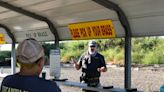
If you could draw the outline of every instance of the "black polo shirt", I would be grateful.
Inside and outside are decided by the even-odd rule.
[[[89,53],[87,52],[83,54],[80,58],[78,62],[82,68],[83,77],[84,75],[87,79],[88,78],[100,77],[100,72],[97,71],[97,68],[100,68],[104,66],[105,67],[106,67],[105,60],[104,61],[104,56],[99,53],[97,53],[94,55],[87,54]]]

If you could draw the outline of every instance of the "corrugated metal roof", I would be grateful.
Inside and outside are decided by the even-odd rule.
[[[68,29],[68,24],[73,23],[83,22],[90,21],[109,19],[113,20],[114,27],[116,32],[116,37],[123,37],[125,34],[124,30],[121,25],[118,18],[117,14],[113,11],[106,8],[96,3],[91,0],[2,0],[4,1],[15,6],[20,7],[27,10],[46,17],[52,21],[57,29],[57,31],[59,35],[59,39],[62,40],[68,40],[72,39],[71,36],[70,32]],[[164,30],[163,32],[164,26],[163,27],[164,21],[164,1],[162,0],[109,0],[113,2],[114,2],[120,6],[127,16],[131,26],[132,32],[132,36],[136,37],[139,36],[147,36],[164,35]],[[44,36],[44,32],[47,32],[45,37],[41,36],[42,37],[36,37],[37,40],[41,41],[45,41],[54,40],[54,38],[49,29],[47,24],[42,21],[37,20],[18,13],[4,8],[0,6],[0,23],[3,24],[7,25],[15,36],[16,37],[16,41],[19,42],[26,38],[28,38],[28,34],[30,34],[36,36],[34,34],[38,32],[43,34]],[[11,40],[5,40],[9,43],[11,43]],[[0,29],[0,32],[5,31]],[[8,37],[6,34],[6,39],[8,39]]]

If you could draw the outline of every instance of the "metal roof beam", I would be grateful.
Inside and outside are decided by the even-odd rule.
[[[131,89],[131,35],[132,37],[131,33],[131,29],[127,18],[125,14],[121,8],[116,4],[108,0],[91,0],[109,9],[114,10],[117,14],[121,24],[122,24],[123,27],[125,31],[125,76],[124,74],[125,78],[124,85],[126,89]]]
[[[19,13],[30,17],[38,20],[43,21],[47,23],[49,27],[51,32],[54,34],[55,38],[55,48],[59,48],[59,36],[57,32],[57,29],[55,28],[53,23],[47,18],[38,14],[32,12],[19,7],[15,6],[3,1],[0,1],[0,6],[1,6],[8,9]]]
[[[11,38],[12,42],[14,42],[15,44],[16,40],[14,36],[11,32],[11,31],[6,25],[2,24],[0,24],[0,27],[4,29],[5,29],[5,30],[10,38]]]
[[[10,29],[6,26],[2,24],[0,24],[0,27],[4,29],[5,29],[5,30],[10,38],[11,38],[12,42],[12,46],[11,59],[11,72],[12,74],[16,73],[16,56],[15,51],[16,53],[15,48],[15,44],[16,40],[13,34],[12,34]]]

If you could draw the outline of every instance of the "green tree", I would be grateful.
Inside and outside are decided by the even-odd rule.
[[[55,48],[55,45],[53,44],[47,43],[43,43],[42,45],[44,49],[45,53],[46,56],[49,57],[50,51],[50,50]]]
[[[5,58],[10,58],[11,56],[11,52],[9,51],[0,51],[0,62],[5,61]]]

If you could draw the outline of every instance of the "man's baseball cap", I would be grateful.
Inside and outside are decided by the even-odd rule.
[[[96,41],[92,40],[93,41],[90,41],[88,45],[91,47],[94,46],[96,47],[97,45]]]
[[[35,62],[42,57],[44,57],[45,53],[44,55],[44,49],[43,48],[39,43],[39,42],[34,39],[30,38],[31,39],[26,39],[22,42],[20,43],[17,49],[16,55],[18,62],[26,64],[31,64]]]

